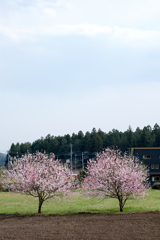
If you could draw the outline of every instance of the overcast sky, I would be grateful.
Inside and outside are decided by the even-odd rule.
[[[12,143],[31,142],[50,134],[55,136],[76,133],[80,130],[84,132],[91,131],[93,127],[108,132],[114,128],[124,132],[130,124],[133,130],[149,125],[153,127],[155,123],[160,124],[160,102],[159,98],[160,82],[160,0],[154,0],[120,0],[2,0],[0,4],[0,120],[0,152],[8,150]]]

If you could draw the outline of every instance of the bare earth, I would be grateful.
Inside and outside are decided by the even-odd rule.
[[[6,239],[19,240],[23,239],[30,240],[51,239],[64,240],[62,239],[71,240],[75,239],[78,240],[88,240],[93,239],[100,240],[102,239],[117,240],[121,239],[126,240],[142,239],[149,240],[147,239],[155,240],[160,239],[160,212],[152,212],[148,213],[120,214],[115,215],[111,214],[106,215],[86,214],[77,214],[68,216],[22,216],[0,215],[0,240]]]

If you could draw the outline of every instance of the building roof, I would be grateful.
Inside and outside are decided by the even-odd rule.
[[[133,156],[134,150],[160,150],[160,147],[132,147],[131,150],[130,155]]]
[[[160,172],[149,172],[150,175],[160,175]]]
[[[160,147],[133,147],[130,149],[160,149]]]

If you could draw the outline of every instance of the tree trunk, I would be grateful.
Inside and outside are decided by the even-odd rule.
[[[120,212],[123,212],[123,208],[124,207],[120,206]]]
[[[41,213],[41,209],[43,202],[43,201],[41,197],[39,197],[39,202],[38,213]]]
[[[121,198],[119,198],[119,202],[120,212],[123,212],[123,202]]]

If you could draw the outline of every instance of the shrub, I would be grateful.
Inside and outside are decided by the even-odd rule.
[[[157,182],[152,185],[152,189],[160,189],[160,182]]]
[[[82,182],[86,176],[86,171],[84,170],[80,170],[78,178],[79,181]]]

